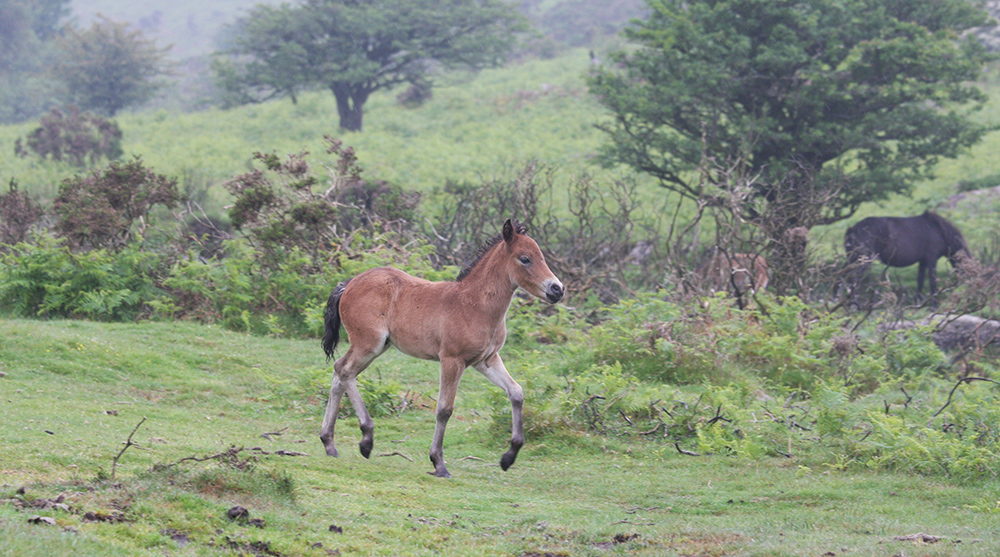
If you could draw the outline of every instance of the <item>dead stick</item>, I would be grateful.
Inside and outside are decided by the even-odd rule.
[[[144,415],[141,421],[137,424],[128,437],[125,445],[119,453],[114,457],[113,461],[111,478],[113,482],[116,477],[116,470],[117,464],[120,458],[130,446],[139,446],[135,443],[133,443],[132,438],[139,428],[147,419]]]
[[[413,459],[406,455],[400,452],[396,451],[391,453],[386,453],[378,455],[380,457],[384,457],[399,456],[413,463]]]

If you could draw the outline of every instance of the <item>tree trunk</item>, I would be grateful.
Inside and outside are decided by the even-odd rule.
[[[331,88],[336,99],[340,122],[340,129],[348,131],[362,131],[363,110],[363,106],[366,101],[369,93],[361,87],[352,87],[351,84],[340,82],[332,84]]]

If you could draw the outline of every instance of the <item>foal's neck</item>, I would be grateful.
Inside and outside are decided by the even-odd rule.
[[[462,281],[457,283],[459,289],[464,299],[474,301],[480,311],[498,320],[503,319],[512,300],[517,284],[513,283],[502,261],[504,248],[502,242],[491,249]]]

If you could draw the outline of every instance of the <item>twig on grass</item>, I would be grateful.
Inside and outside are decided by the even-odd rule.
[[[280,456],[309,456],[308,453],[293,451],[282,449],[272,452],[266,451],[259,447],[244,448],[244,447],[231,446],[230,448],[222,452],[202,457],[192,456],[182,458],[175,462],[167,464],[158,464],[154,465],[154,469],[168,469],[177,466],[186,461],[201,462],[216,460],[227,464],[234,469],[245,470],[253,466],[256,461],[258,456],[275,455]],[[245,451],[251,453],[246,459],[242,460],[238,456]]]
[[[629,425],[629,426],[633,426],[633,423],[623,411],[619,409],[619,413],[622,417]]]
[[[119,459],[129,447],[134,446],[138,447],[138,444],[133,442],[133,437],[141,425],[148,419],[144,416],[141,421],[137,424],[128,437],[124,447],[121,450],[113,459],[111,478],[113,482],[116,478],[116,469]]]
[[[274,441],[270,436],[279,436],[283,435],[283,432],[289,428],[286,427],[281,429],[274,432],[269,432],[261,434],[260,436],[270,441]]]
[[[627,514],[635,514],[639,511],[649,511],[656,510],[662,508],[659,506],[655,506],[647,508],[636,506],[627,508],[624,512]]]
[[[412,458],[398,451],[395,451],[391,453],[384,453],[377,456],[382,457],[400,456],[408,461],[413,462]]]
[[[649,520],[641,522],[636,522],[626,519],[611,523],[612,525],[623,524],[628,524],[640,526],[650,526],[655,525],[655,522]]]

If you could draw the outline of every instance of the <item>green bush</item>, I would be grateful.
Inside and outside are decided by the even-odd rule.
[[[12,247],[10,253],[0,254],[0,300],[8,315],[23,317],[80,317],[104,321],[117,321],[134,319],[146,313],[149,303],[162,297],[163,293],[157,286],[161,263],[160,255],[142,251],[138,244],[132,244],[118,252],[99,249],[84,253],[74,253],[49,236],[43,236],[37,245],[22,243]]]

